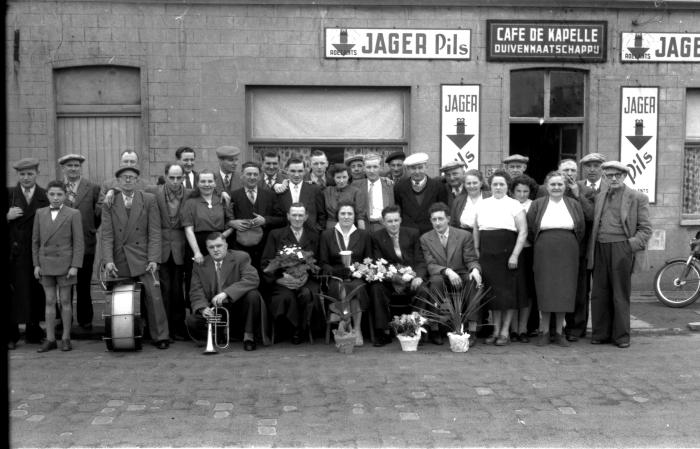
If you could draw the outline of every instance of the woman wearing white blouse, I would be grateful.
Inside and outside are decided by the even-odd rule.
[[[483,198],[487,198],[491,196],[490,192],[484,190],[484,178],[480,171],[473,169],[466,171],[464,185],[468,195],[458,197],[453,203],[451,211],[451,226],[467,230],[473,233],[474,222],[477,206]]]
[[[561,346],[569,346],[568,341],[561,335],[565,312],[573,312],[577,283],[580,243],[584,237],[585,227],[583,211],[578,201],[565,196],[566,184],[564,175],[559,172],[552,172],[547,175],[545,184],[548,195],[534,201],[527,214],[527,218],[530,236],[534,246],[534,274],[540,317],[540,335],[536,345],[542,346],[550,343],[549,327],[551,313],[555,313],[555,331],[554,342]]]
[[[500,347],[509,343],[509,330],[514,311],[517,307],[517,289],[518,259],[527,238],[527,226],[525,214],[519,202],[507,196],[511,179],[504,170],[498,170],[488,179],[493,197],[482,200],[478,206],[475,219],[474,234],[475,247],[482,267],[484,280],[492,289],[492,296],[488,303],[491,310],[494,329],[493,335],[485,340],[487,344],[494,343]]]

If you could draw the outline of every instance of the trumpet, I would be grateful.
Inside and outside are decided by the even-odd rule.
[[[206,347],[202,354],[217,354],[219,349],[226,349],[229,345],[229,311],[224,307],[218,307],[214,306],[212,315],[206,317],[207,323],[207,340]]]

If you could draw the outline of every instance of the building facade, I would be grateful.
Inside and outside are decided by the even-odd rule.
[[[631,165],[630,185],[649,194],[654,232],[649,251],[650,271],[635,276],[635,289],[651,290],[651,274],[666,258],[687,253],[687,238],[700,227],[700,3],[696,1],[456,1],[241,1],[79,1],[53,2],[10,0],[6,20],[8,161],[30,156],[41,160],[40,185],[61,174],[56,160],[63,154],[77,152],[86,155],[85,175],[97,182],[112,177],[121,151],[131,147],[139,153],[143,172],[154,182],[180,145],[197,149],[197,167],[216,167],[215,147],[227,144],[244,148],[243,160],[259,159],[261,150],[275,150],[284,160],[293,154],[305,155],[322,148],[333,162],[361,152],[428,152],[433,176],[443,161],[461,157],[471,167],[488,172],[500,166],[501,159],[511,153],[527,154],[531,161],[528,172],[539,181],[564,158],[579,158],[592,151]]]

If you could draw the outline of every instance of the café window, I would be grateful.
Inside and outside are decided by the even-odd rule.
[[[546,174],[557,167],[561,159],[569,158],[576,159],[580,158],[583,136],[583,125],[586,114],[585,100],[586,72],[574,70],[549,69],[512,70],[510,77],[510,154],[523,154],[530,158],[528,172],[537,182],[542,182]]]
[[[686,97],[686,134],[683,165],[683,183],[682,214],[683,218],[694,219],[700,219],[700,89],[688,89]]]
[[[247,89],[248,103],[249,145],[258,159],[263,152],[271,150],[279,153],[282,165],[293,155],[302,156],[306,162],[312,150],[321,149],[327,154],[330,163],[341,162],[352,155],[372,152],[387,155],[394,151],[406,149],[408,140],[408,112],[409,90],[405,88],[340,87],[254,87]]]

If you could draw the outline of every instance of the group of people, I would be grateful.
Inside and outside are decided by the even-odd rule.
[[[375,347],[391,342],[389,324],[393,302],[410,300],[426,289],[460,288],[469,283],[489,288],[484,311],[469,317],[470,346],[477,343],[477,327],[490,321],[494,332],[484,342],[504,346],[514,339],[524,342],[535,336],[538,346],[552,342],[565,346],[585,335],[590,291],[593,328],[591,342],[629,346],[629,303],[634,255],[645,247],[651,233],[646,197],[623,184],[629,168],[593,152],[579,161],[586,179],[577,182],[579,162],[564,159],[540,187],[525,174],[528,158],[512,154],[486,181],[480,172],[455,161],[441,166],[442,177],[427,176],[428,154],[395,152],[383,160],[389,171],[382,172],[382,156],[367,153],[330,166],[323,151],[310,154],[308,172],[303,159],[291,156],[282,169],[278,153],[264,152],[261,163],[245,162],[237,173],[241,149],[226,145],[217,149],[218,170],[194,170],[196,152],[190,147],[180,147],[156,186],[142,180],[136,152],[124,151],[113,179],[97,186],[81,175],[83,155],[69,153],[59,159],[64,179],[50,182],[45,190],[36,184],[40,161],[28,157],[13,164],[20,181],[9,192],[12,289],[9,349],[14,349],[20,337],[18,323],[24,323],[27,343],[42,343],[38,351],[70,350],[73,289],[75,285],[78,325],[89,330],[93,317],[90,287],[96,251],[109,277],[140,282],[144,288],[148,335],[155,346],[166,350],[172,341],[190,339],[202,345],[206,339],[208,319],[221,307],[228,308],[232,333],[241,337],[245,351],[255,350],[258,342],[268,344],[278,325],[288,328],[293,344],[301,344],[318,313],[318,292],[329,275],[345,278],[350,288],[360,288],[351,305],[357,345],[363,345],[363,312],[368,312]],[[416,274],[404,291],[391,282],[369,282],[349,277],[348,264],[340,254],[351,250],[351,262],[382,258],[392,264],[412,267]],[[321,271],[296,277],[270,265],[282,249],[293,245],[315,256]],[[441,345],[444,330],[432,323],[428,339]],[[59,346],[54,324],[60,310],[62,333]],[[45,336],[38,322],[46,320]]]

